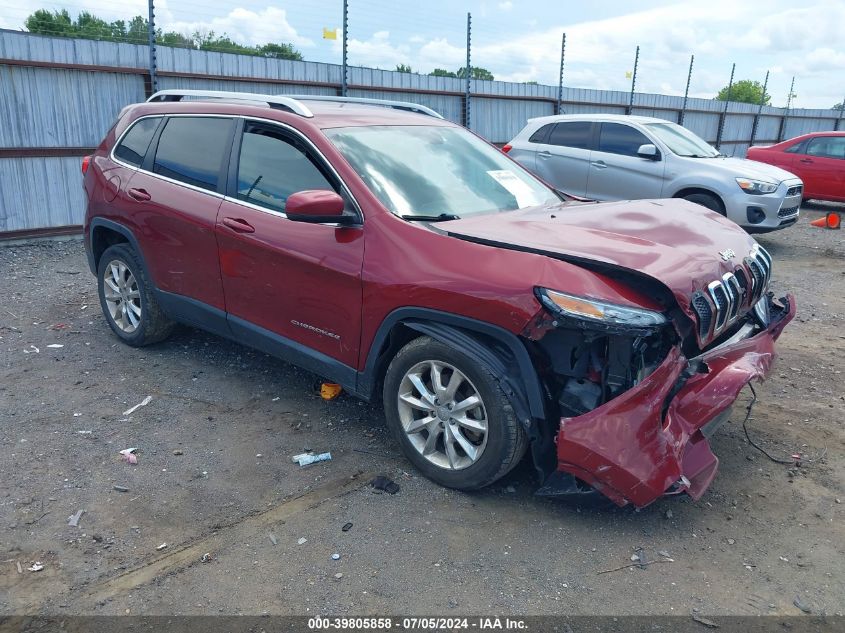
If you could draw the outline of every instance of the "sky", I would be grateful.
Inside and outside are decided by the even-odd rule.
[[[753,0],[623,1],[413,0],[349,0],[349,64],[394,70],[397,64],[409,64],[414,71],[427,73],[437,67],[454,70],[466,64],[466,12],[472,13],[472,65],[489,69],[497,79],[558,85],[561,34],[566,32],[564,86],[628,91],[636,46],[641,46],[636,91],[678,95],[684,92],[691,54],[695,58],[689,96],[711,98],[728,83],[732,62],[737,64],[735,79],[753,79],[762,82],[768,69],[772,106],[785,107],[792,77],[796,77],[792,108],[829,108],[845,98],[845,48],[842,44],[842,27],[845,23],[845,0]],[[234,40],[250,44],[285,41],[293,44],[307,60],[341,63],[341,42],[322,39],[322,30],[342,27],[342,0],[279,1],[257,0],[156,0],[157,26],[185,34],[198,30],[226,33]],[[137,14],[147,15],[147,0],[124,0],[118,4],[107,0],[0,0],[0,28],[20,28],[27,15],[38,8],[67,9],[73,14],[84,8],[106,19],[128,19]]]

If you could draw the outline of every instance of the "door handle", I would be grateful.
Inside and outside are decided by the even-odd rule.
[[[255,228],[246,221],[240,218],[223,217],[222,223],[233,230],[240,233],[255,233]]]
[[[805,158],[806,159],[800,159],[800,161],[799,162],[807,164],[811,164],[814,162],[813,159],[809,159]]]
[[[607,167],[607,164],[602,160],[598,160],[600,161],[595,161],[591,162],[591,165],[597,168],[603,169]]]
[[[151,200],[151,195],[147,191],[143,189],[133,188],[128,188],[127,192],[129,196],[138,201],[147,201]]]
[[[543,151],[538,153],[539,157],[544,159],[549,158],[553,156],[550,152],[546,151]]]

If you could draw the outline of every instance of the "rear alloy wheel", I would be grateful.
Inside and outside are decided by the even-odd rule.
[[[164,313],[156,300],[143,268],[133,250],[126,244],[118,244],[107,248],[100,258],[98,270],[98,292],[103,313],[113,332],[124,342],[132,346],[143,346],[162,341],[170,335],[175,325]]]
[[[512,469],[525,452],[526,444],[525,432],[516,419],[511,405],[491,371],[464,354],[428,337],[422,337],[411,342],[399,351],[387,370],[384,387],[384,403],[387,422],[409,460],[429,478],[445,486],[467,490],[478,489],[491,483]]]

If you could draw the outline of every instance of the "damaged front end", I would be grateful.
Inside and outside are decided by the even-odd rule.
[[[719,459],[711,452],[707,439],[728,416],[732,405],[746,383],[766,377],[774,358],[774,342],[796,311],[791,295],[775,301],[770,294],[762,294],[754,308],[738,316],[726,332],[701,351],[688,325],[675,313],[609,304],[538,288],[537,293],[547,316],[532,324],[533,352],[555,414],[545,433],[553,436],[535,444],[534,461],[546,476],[538,495],[582,497],[590,491],[598,491],[620,506],[630,503],[642,508],[665,494],[685,493],[698,500],[715,476]]]

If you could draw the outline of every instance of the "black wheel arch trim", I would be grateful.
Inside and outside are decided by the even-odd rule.
[[[400,324],[431,337],[472,357],[489,367],[500,379],[501,386],[510,399],[518,417],[526,428],[530,427],[533,419],[546,419],[546,409],[541,382],[526,347],[516,335],[498,326],[471,318],[427,308],[410,307],[393,310],[382,322],[371,344],[364,369],[359,373],[357,390],[361,396],[369,400],[373,397],[382,363],[389,363],[390,359],[382,357],[381,351],[394,327]],[[492,339],[502,346],[501,350],[492,349],[479,335]]]
[[[94,235],[97,228],[105,228],[120,234],[125,237],[137,256],[144,271],[146,277],[155,289],[155,284],[151,277],[138,241],[131,229],[115,221],[97,217],[91,220],[90,225],[88,238],[89,248],[86,249],[86,253],[90,270],[96,277],[98,270],[98,262],[95,261],[94,246]]]

